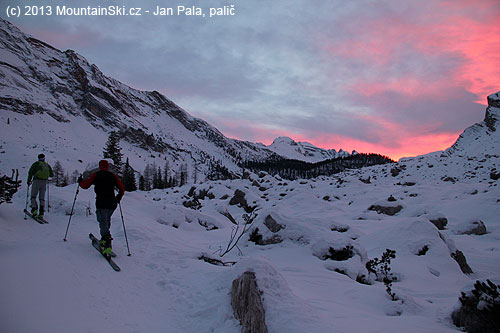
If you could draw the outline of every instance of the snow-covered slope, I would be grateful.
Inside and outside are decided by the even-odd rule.
[[[300,160],[313,163],[336,158],[352,155],[340,149],[338,152],[334,149],[327,150],[315,146],[307,142],[297,142],[288,137],[279,137],[274,140],[272,144],[266,147],[270,150],[281,156],[291,159]],[[353,151],[354,155],[357,152]]]
[[[51,188],[49,225],[40,225],[30,219],[23,220],[26,187],[22,187],[14,198],[13,203],[0,205],[0,260],[4,274],[0,275],[3,310],[0,315],[3,329],[8,332],[86,332],[95,330],[109,332],[240,332],[240,327],[230,306],[231,282],[246,270],[255,271],[263,298],[269,332],[359,332],[363,331],[420,332],[457,332],[449,318],[463,288],[470,288],[475,280],[488,278],[499,283],[500,227],[498,216],[500,193],[497,181],[482,181],[482,176],[470,182],[447,182],[439,179],[446,172],[436,164],[437,178],[421,179],[403,173],[392,177],[391,166],[385,165],[312,180],[286,181],[264,174],[245,180],[207,182],[192,190],[187,186],[171,190],[127,193],[121,203],[132,257],[128,257],[120,214],[116,211],[112,223],[116,261],[123,271],[115,273],[90,244],[87,234],[97,234],[92,191],[80,191],[68,235],[68,243],[63,240],[76,187]],[[227,247],[236,226],[226,217],[230,215],[240,224],[244,222],[245,204],[230,204],[236,190],[243,191],[248,206],[252,206],[255,219],[249,233],[257,229],[265,245],[258,245],[250,241],[247,233],[240,241],[239,246],[222,258],[217,253]],[[383,285],[367,272],[365,265],[368,260],[380,257],[386,249],[396,250],[396,258],[391,262],[392,272],[397,279],[392,288],[399,300],[392,302]],[[341,250],[352,246],[352,257],[344,261],[323,260],[329,249]],[[462,250],[474,274],[465,274],[450,255]],[[395,215],[389,216],[369,209],[374,205],[403,208]],[[233,266],[215,266],[198,259],[202,256],[237,263]],[[480,220],[488,232],[482,235],[463,234]],[[438,230],[430,220],[448,219],[444,230]],[[282,226],[273,233],[271,219]]]
[[[499,130],[499,93],[489,95],[485,121],[466,129],[451,149],[388,164],[347,171],[331,177],[288,181],[263,173],[238,180],[214,181],[161,191],[126,193],[121,204],[132,256],[128,257],[124,230],[119,212],[114,213],[111,230],[121,272],[114,272],[90,244],[88,233],[98,234],[92,190],[76,192],[76,186],[50,187],[50,210],[45,217],[51,222],[44,226],[22,216],[28,192],[24,182],[10,204],[0,204],[0,305],[1,332],[240,332],[240,327],[232,312],[230,294],[232,281],[247,269],[255,272],[262,295],[269,332],[457,332],[449,317],[463,289],[470,289],[476,279],[489,279],[500,284],[500,249]],[[1,20],[0,94],[0,172],[10,174],[10,168],[19,168],[23,181],[28,167],[40,151],[45,151],[49,161],[61,160],[68,171],[85,169],[87,163],[98,159],[109,130],[116,128],[97,116],[114,99],[124,106],[131,95],[138,104],[109,115],[121,130],[138,133],[136,141],[123,142],[123,152],[138,166],[149,160],[165,163],[160,151],[138,149],[148,130],[154,128],[147,144],[167,146],[169,162],[184,161],[193,152],[204,151],[210,157],[231,160],[231,155],[261,153],[254,145],[233,141],[234,152],[210,139],[216,133],[158,94],[136,91],[105,77],[75,54],[56,50],[25,36]],[[397,252],[391,264],[396,302],[387,293],[384,284],[367,271],[366,262],[381,257],[386,248]],[[221,257],[232,236],[242,230],[247,213],[254,222],[233,251]],[[67,242],[63,240],[75,194],[78,193]],[[472,274],[451,257],[459,251],[463,252]],[[198,258],[213,258],[236,265],[215,266]],[[330,249],[345,255],[345,260],[326,259]]]
[[[500,131],[499,127],[500,121],[500,91],[489,96],[484,120],[469,127],[462,133],[454,144],[446,150],[441,152],[434,152],[429,154],[416,157],[401,159],[398,168],[401,169],[401,174],[412,177],[416,180],[422,179],[437,180],[446,180],[450,182],[484,182],[491,181],[491,175],[500,174]]]
[[[500,154],[500,93],[495,93],[488,96],[488,107],[487,107],[484,121],[476,124],[466,129],[460,136],[453,146],[447,150],[448,154],[453,155],[470,155],[475,156],[483,154],[485,151],[494,154]]]
[[[112,224],[116,261],[123,271],[115,273],[91,246],[87,234],[98,233],[91,190],[79,192],[67,242],[63,240],[76,187],[51,188],[49,224],[44,226],[23,217],[27,188],[21,187],[11,203],[0,205],[0,260],[4,274],[0,275],[0,291],[5,311],[0,312],[1,327],[9,332],[86,332],[94,330],[128,332],[240,332],[240,327],[231,310],[230,290],[233,280],[247,270],[254,271],[262,294],[267,326],[270,332],[457,332],[450,319],[462,290],[470,290],[476,279],[489,279],[499,284],[500,194],[499,180],[492,176],[500,162],[496,146],[474,144],[475,151],[438,152],[390,164],[348,171],[334,176],[307,180],[287,181],[262,173],[243,180],[215,181],[163,191],[127,193],[121,203],[132,257],[128,257],[120,215],[116,211]],[[385,288],[364,266],[370,259],[380,258],[386,249],[394,250],[397,257],[390,262],[394,278],[392,289],[398,300],[392,301]],[[251,228],[234,249],[223,257],[218,254],[227,247],[233,234],[242,230],[246,215],[250,211],[254,219]],[[460,139],[463,143],[498,139],[498,132],[478,126],[485,131],[473,131],[478,140],[471,139],[467,129]],[[346,260],[324,259],[330,248],[336,251],[349,249]],[[463,253],[472,272],[468,274],[452,257],[458,251]],[[236,265],[216,266],[203,261],[199,257],[212,258]],[[237,192],[244,193],[244,199],[233,200]],[[256,237],[257,243],[250,241],[249,235],[254,232]],[[240,225],[238,229],[229,216]]]
[[[39,150],[49,152],[61,149],[100,155],[108,134],[111,130],[119,131],[124,141],[128,143],[127,151],[133,167],[154,162],[162,166],[168,159],[172,169],[179,168],[181,164],[187,164],[191,175],[195,166],[200,174],[207,173],[212,164],[219,162],[233,172],[238,171],[237,162],[242,159],[262,160],[272,155],[271,151],[250,143],[227,138],[216,129],[204,121],[193,117],[158,92],[138,91],[104,75],[97,66],[89,64],[86,59],[70,50],[62,52],[43,42],[26,35],[5,20],[0,19],[0,100],[2,140],[4,146],[17,145],[22,154],[35,154]],[[62,165],[68,169],[78,168],[77,160],[70,153]],[[26,149],[25,146],[37,149]]]
[[[99,154],[110,130],[119,131],[123,141],[130,145],[127,150],[132,166],[136,168],[146,163],[164,164],[167,159],[172,169],[179,169],[183,164],[187,165],[189,174],[207,174],[213,165],[219,163],[234,173],[240,172],[237,163],[242,160],[262,161],[276,154],[285,158],[314,162],[350,155],[346,152],[322,149],[305,142],[297,143],[288,138],[277,138],[273,144],[268,146],[227,138],[215,128],[204,121],[193,117],[166,97],[157,92],[139,91],[103,74],[96,65],[89,64],[85,58],[71,50],[63,52],[22,32],[7,21],[0,19],[0,77],[0,109],[2,113],[2,129],[9,121],[18,133],[30,133],[30,138],[33,142],[29,146],[49,152],[55,149],[50,142],[58,142],[58,149],[85,151]],[[68,154],[69,160],[61,162],[66,169],[77,169],[80,165]],[[80,135],[78,128],[87,128],[93,126],[91,139]],[[17,138],[5,136],[4,146]],[[83,143],[84,147],[67,145],[75,142]],[[36,154],[36,150],[28,149],[23,154]]]

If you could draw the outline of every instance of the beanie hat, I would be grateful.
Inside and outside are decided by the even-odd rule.
[[[101,170],[105,170],[106,172],[109,168],[109,164],[107,160],[101,160],[99,163],[99,169]]]
[[[44,161],[45,159],[45,155],[42,153],[38,155],[38,160],[40,161]]]

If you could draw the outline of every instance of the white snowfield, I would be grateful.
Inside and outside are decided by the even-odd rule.
[[[121,271],[116,273],[91,245],[88,234],[99,236],[92,189],[79,191],[66,242],[63,241],[77,186],[50,187],[50,211],[45,215],[50,224],[42,225],[23,215],[27,197],[26,179],[29,167],[39,153],[44,152],[50,164],[59,161],[68,173],[81,172],[99,160],[108,135],[106,127],[93,126],[79,114],[61,113],[68,122],[60,122],[46,113],[21,114],[5,109],[0,109],[0,173],[10,175],[12,169],[18,168],[23,183],[11,202],[0,204],[0,332],[16,333],[73,332],[240,332],[241,326],[234,316],[230,302],[232,281],[248,270],[255,272],[262,295],[268,332],[458,332],[450,318],[462,290],[470,290],[477,279],[500,283],[500,180],[493,179],[500,173],[500,96],[491,94],[486,120],[468,128],[450,149],[385,165],[349,171],[329,177],[290,181],[264,174],[251,174],[249,179],[207,182],[166,190],[126,193],[121,204],[132,256],[128,255],[120,211],[115,212],[112,221],[113,248]],[[193,147],[223,158],[223,154],[196,135],[158,115],[130,117],[128,125],[140,120],[144,126],[175,138],[187,157]],[[71,102],[39,93],[37,86],[16,74],[3,86],[2,95],[30,99],[50,109],[60,104],[71,109]],[[391,300],[384,285],[365,266],[370,259],[380,258],[387,248],[396,252],[390,265],[396,301]],[[163,167],[166,158],[122,141],[122,151],[134,169],[142,171],[148,162]],[[253,225],[232,251],[220,258],[233,235],[243,229],[246,211],[252,210]],[[462,251],[473,273],[465,274],[450,254]],[[330,249],[352,251],[346,260],[324,260]],[[9,56],[15,53],[0,50],[7,64],[27,70],[26,62]],[[43,58],[27,57],[42,73],[55,74],[44,66]],[[246,205],[230,203],[237,190],[243,192]],[[219,259],[229,265],[218,267],[199,258]],[[18,33],[12,45],[28,47]],[[248,238],[254,232],[262,237],[260,246]],[[471,234],[471,230],[484,224],[486,231]],[[301,142],[301,154],[314,151]],[[434,225],[447,222],[442,231]],[[18,72],[8,65],[4,71]],[[240,225],[238,229],[229,216]]]
[[[127,193],[121,201],[131,254],[128,258],[120,213],[116,210],[112,224],[116,261],[123,271],[115,272],[91,245],[87,234],[98,234],[92,189],[79,191],[67,241],[63,240],[76,190],[76,183],[63,188],[50,187],[50,212],[45,216],[51,224],[41,225],[30,219],[24,221],[22,211],[25,206],[26,186],[21,187],[10,204],[0,205],[0,261],[3,265],[0,280],[1,307],[0,320],[3,332],[240,332],[240,326],[231,309],[230,294],[232,281],[246,270],[255,271],[266,313],[266,322],[270,332],[457,332],[450,319],[450,313],[457,304],[460,291],[471,287],[476,279],[500,280],[500,220],[500,194],[498,182],[489,178],[490,170],[498,166],[500,156],[484,156],[476,151],[474,156],[436,153],[390,165],[378,166],[313,180],[287,181],[267,175],[251,175],[251,179],[196,184],[195,195],[206,189],[211,195],[199,200],[201,207],[197,210],[184,207],[183,202],[192,200],[188,193],[192,185],[161,191]],[[244,223],[245,208],[229,203],[237,189],[244,192],[248,206],[255,206],[252,230],[257,228],[264,239],[281,238],[281,244],[256,245],[245,235],[230,253],[221,258],[216,251],[226,248],[235,225],[221,213],[229,213],[239,224]],[[396,257],[391,264],[392,272],[399,280],[392,285],[399,301],[392,301],[386,292],[384,284],[369,276],[365,266],[367,260],[380,257],[386,249],[396,250]],[[337,250],[352,245],[354,256],[344,261],[320,260],[330,247]],[[449,255],[457,249],[462,251],[474,273],[467,276]],[[392,217],[368,209],[371,205],[402,206],[401,211]],[[473,223],[482,220],[488,231],[483,235],[461,234]],[[238,262],[233,266],[217,266],[198,259],[202,255],[227,262]],[[285,228],[273,234],[264,223],[268,215]],[[444,230],[439,230],[428,220],[446,216],[448,223]],[[368,286],[355,280],[363,274],[374,283]],[[390,174],[393,168],[402,169],[397,177]],[[428,249],[424,255],[418,255],[426,245]],[[396,201],[386,201],[391,195]]]

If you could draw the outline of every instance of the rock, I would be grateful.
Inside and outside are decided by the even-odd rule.
[[[464,274],[472,274],[473,272],[471,268],[467,263],[466,259],[464,255],[460,250],[456,250],[455,252],[451,254],[451,256],[459,265],[461,269]]]
[[[416,182],[409,181],[402,183],[400,182],[395,185],[408,186],[415,186],[416,184]]]
[[[495,180],[496,180],[500,179],[500,172],[497,172],[494,168],[490,173],[490,179]]]
[[[444,176],[446,177],[442,177],[442,180],[445,182],[449,182],[456,183],[457,181],[458,180],[454,177]]]
[[[336,231],[342,233],[346,232],[351,228],[347,225],[341,225],[335,224],[337,225],[332,225],[330,229],[333,231]]]
[[[280,235],[273,235],[272,237],[264,239],[261,244],[257,244],[260,245],[267,245],[278,244],[282,242],[283,242],[283,240]]]
[[[262,246],[267,245],[278,244],[282,242],[283,240],[280,235],[276,234],[269,238],[264,239],[262,235],[262,234],[259,233],[259,229],[255,228],[249,237],[249,241],[253,242],[257,245],[261,245]]]
[[[235,190],[234,194],[229,203],[230,205],[234,205],[239,204],[243,206],[247,206],[247,203],[245,197],[245,193],[242,191],[238,189],[236,190]]]
[[[394,206],[385,206],[377,205],[373,205],[368,208],[368,210],[370,210],[375,211],[380,214],[384,214],[387,215],[392,216],[396,214],[402,210],[404,208],[400,205]]]
[[[499,93],[498,93],[490,95],[487,99],[488,101],[488,107],[486,110],[485,118],[484,121],[486,125],[491,132],[495,132],[497,129],[498,124],[500,121],[500,113],[498,112],[498,108],[500,108],[500,101],[498,98]]]
[[[394,168],[392,168],[391,171],[391,175],[394,177],[398,176],[401,171],[402,170],[396,167]]]
[[[464,232],[464,234],[468,234],[483,235],[487,233],[486,227],[484,223],[481,221],[475,221],[471,223],[473,227],[469,230]]]
[[[498,92],[493,94],[492,94],[487,97],[488,106],[493,107],[500,108],[500,92]]]
[[[245,198],[245,192],[241,191],[242,190],[236,189],[234,195],[229,202],[230,205],[240,205],[247,213],[251,213],[255,208],[256,207],[250,207],[247,202]]]
[[[276,222],[272,216],[270,215],[268,215],[265,219],[264,225],[272,232],[274,233],[278,232],[283,229],[284,229],[284,226]]]
[[[369,176],[366,178],[359,178],[360,181],[366,184],[371,184],[371,177]]]
[[[456,234],[469,235],[482,235],[487,234],[486,226],[481,220],[477,221],[469,222],[459,225],[454,231]]]
[[[236,319],[240,320],[242,327],[241,333],[266,333],[268,332],[265,320],[265,313],[260,292],[257,285],[255,273],[247,271],[238,278],[233,281],[231,295],[231,303]]]
[[[435,225],[439,230],[444,230],[446,225],[447,225],[448,221],[446,217],[441,217],[434,219],[430,219],[429,221]]]

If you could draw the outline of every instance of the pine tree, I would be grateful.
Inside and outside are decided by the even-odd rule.
[[[114,131],[112,131],[109,135],[108,140],[104,149],[103,153],[103,157],[105,158],[109,158],[113,160],[113,164],[117,167],[117,169],[121,171],[122,159],[123,155],[121,152],[121,148],[119,144],[120,139],[119,134],[118,132]]]
[[[164,169],[163,180],[163,188],[167,188],[170,187],[169,184],[169,165],[168,161],[166,161]]]
[[[160,167],[158,167],[157,172],[157,189],[163,189],[165,188],[163,179],[162,178],[162,172]]]
[[[150,191],[152,188],[153,182],[154,170],[150,164],[147,164],[144,170],[143,176],[144,180],[144,190],[146,191]]]
[[[137,190],[137,186],[135,176],[134,170],[132,168],[129,163],[129,159],[127,158],[125,165],[123,169],[123,184],[125,188],[125,190],[131,192],[131,191],[135,191]]]
[[[64,170],[60,162],[58,161],[56,161],[54,165],[53,171],[56,184],[55,185],[59,187],[62,186],[63,186],[65,176]]]
[[[177,174],[178,173],[174,172],[174,175],[170,177],[170,182],[169,180],[170,186],[171,187],[177,187],[178,183],[177,178]]]
[[[144,191],[145,191],[145,181],[144,176],[141,175],[139,179],[139,190]]]
[[[198,183],[198,165],[195,160],[193,174],[193,183],[196,184]]]
[[[180,186],[181,186],[185,185],[188,181],[188,177],[187,164],[183,164],[181,167],[180,174]]]

